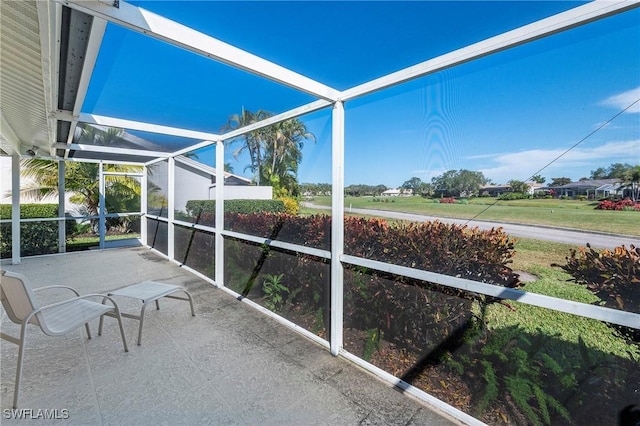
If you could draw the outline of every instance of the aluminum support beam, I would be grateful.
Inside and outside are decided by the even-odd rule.
[[[78,144],[72,144],[68,145],[63,143],[57,143],[53,146],[60,149],[69,149],[78,151],[93,152],[97,152],[115,154],[137,156],[142,156],[158,158],[169,158],[170,154],[166,152],[156,151],[139,150],[133,149],[119,148],[108,146]]]
[[[175,216],[175,160],[173,156],[168,159],[168,186],[167,190],[168,200],[168,209],[167,214],[168,222],[167,251],[167,255],[170,260],[175,260],[175,228],[173,223]]]
[[[66,206],[65,205],[65,161],[58,161],[58,218],[64,218]],[[63,253],[66,252],[66,220],[58,220],[58,235],[59,241],[58,248],[59,253]]]
[[[216,227],[215,238],[215,281],[218,286],[225,287],[224,278],[224,238],[222,232],[224,228],[224,143],[221,141],[216,144],[215,156],[216,172],[216,184],[215,195],[216,199],[215,208],[215,223]]]
[[[12,188],[11,192],[12,198],[12,223],[11,227],[12,243],[12,264],[21,264],[21,259],[20,255],[21,245],[20,220],[20,158],[18,154],[12,155]]]
[[[99,162],[99,249],[102,250],[105,248],[106,220],[105,215],[106,204],[105,199],[105,185],[104,166],[102,162]]]
[[[344,104],[339,101],[334,104],[332,115],[332,210],[331,233],[331,290],[330,298],[331,302],[330,317],[330,350],[332,355],[338,356],[343,345],[343,324],[344,320],[343,309],[343,281],[344,273],[340,259],[344,251],[344,147],[345,143],[344,136],[345,115]]]
[[[627,0],[607,1],[595,1],[521,27],[513,30],[426,61],[399,71],[357,86],[342,92],[341,99],[345,101],[405,82],[498,52],[567,30],[600,19],[640,6],[640,0]]]
[[[148,168],[145,164],[143,167],[143,172],[141,180],[141,208],[142,214],[140,218],[141,236],[141,241],[143,245],[146,245],[148,240],[147,237],[147,229],[148,197],[147,198],[148,190]]]
[[[141,131],[166,135],[203,140],[209,140],[218,138],[217,134],[161,125],[124,119],[91,114],[81,113],[78,118],[78,121],[83,123]]]
[[[633,328],[640,329],[640,314],[636,313],[587,304],[519,290],[470,280],[433,272],[416,269],[347,255],[342,255],[341,261],[347,263],[397,275],[413,278],[471,292],[477,293],[508,300],[512,300],[527,304],[566,313]]]
[[[325,85],[257,56],[237,48],[191,28],[146,10],[127,3],[121,0],[118,8],[112,6],[96,0],[54,0],[69,7],[106,20],[206,57],[286,85],[326,100],[337,100],[338,91]]]

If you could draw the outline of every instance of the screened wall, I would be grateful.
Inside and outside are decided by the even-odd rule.
[[[141,146],[154,151],[128,171],[101,163],[87,163],[99,169],[100,211],[76,217],[106,230],[110,218],[128,226],[142,244],[330,350],[355,362],[393,384],[468,423],[553,424],[614,423],[637,398],[640,369],[640,309],[637,296],[640,233],[634,171],[640,164],[640,76],[639,15],[636,3],[588,4],[530,24],[526,22],[498,31],[433,54],[432,59],[391,73],[336,89],[262,62],[256,65],[236,50],[207,53],[208,45],[185,46],[179,31],[170,26],[147,27],[121,10],[72,2],[73,7],[122,26],[109,27],[120,37],[149,38],[148,49],[156,49],[160,38],[172,45],[169,55],[157,63],[194,51],[212,76],[231,64],[234,78],[269,94],[297,93],[271,112],[243,122],[249,110],[217,120],[216,134],[143,124],[144,111],[128,111],[131,121],[79,116],[78,123],[100,121],[109,128],[121,128],[112,155],[142,155]],[[30,220],[16,221],[14,209],[2,218],[3,234],[13,225],[32,226]],[[592,164],[591,174],[567,183],[563,177]],[[184,115],[165,116],[164,126],[186,126]],[[617,163],[629,174],[612,183]],[[108,114],[97,99],[94,113]],[[131,97],[153,98],[153,93],[132,93]],[[108,236],[101,231],[101,248]],[[269,140],[270,151],[259,144]]]

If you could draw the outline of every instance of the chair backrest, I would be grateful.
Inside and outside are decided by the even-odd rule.
[[[22,324],[23,321],[31,312],[39,307],[35,298],[34,293],[26,277],[20,274],[2,270],[0,273],[0,298],[2,305],[13,323]],[[40,325],[35,315],[29,322],[33,324]]]

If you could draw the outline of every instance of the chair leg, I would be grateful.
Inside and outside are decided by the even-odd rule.
[[[141,347],[141,342],[142,336],[144,317],[147,304],[145,303],[144,303],[141,309],[140,317],[140,321],[139,328],[137,345]]]
[[[122,339],[125,352],[129,352],[124,331],[121,314],[117,306],[115,308],[115,312],[121,334]],[[101,320],[100,320],[102,323],[102,317],[104,316],[101,316]]]
[[[159,301],[157,298],[155,302],[156,306],[156,309],[159,310],[160,310]]]
[[[88,339],[91,339],[92,338],[89,326],[89,323],[85,323],[85,328],[87,333]]]
[[[184,292],[189,300],[192,316],[196,316],[195,314],[192,297],[189,292],[185,291]]]
[[[98,335],[101,336],[102,334],[103,325],[104,315],[101,315],[100,318],[99,322]],[[103,297],[102,304],[106,304],[105,303],[107,299]]]
[[[21,330],[20,340],[18,344],[19,348],[18,352],[18,356],[16,372],[15,386],[14,391],[13,408],[17,409],[18,405],[19,391],[21,382],[23,365],[24,355],[25,340],[26,336],[26,330],[27,324],[25,321],[22,325]]]

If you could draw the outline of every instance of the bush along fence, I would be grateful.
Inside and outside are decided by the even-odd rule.
[[[38,221],[34,222],[20,223],[21,243],[21,256],[28,256],[54,253],[58,252],[59,242],[58,225],[58,221]],[[20,207],[20,219],[45,218],[53,218],[58,217],[58,204],[22,204]],[[2,223],[0,226],[0,258],[10,258],[12,255],[12,242],[11,223]],[[12,205],[0,205],[0,219],[10,219]],[[67,221],[66,225],[68,234],[74,229],[75,225],[74,221]]]
[[[640,350],[631,348],[628,354],[622,354],[626,349],[613,353],[594,348],[580,338],[570,340],[547,329],[532,329],[529,323],[498,324],[492,319],[496,311],[506,316],[529,307],[427,282],[346,264],[344,275],[344,348],[352,353],[488,423],[531,424],[581,424],[590,422],[615,423],[619,402],[633,396],[634,387],[640,380],[638,365]],[[514,253],[513,241],[499,229],[487,231],[437,222],[388,224],[385,220],[348,217],[345,221],[345,254],[507,287],[519,286],[517,276],[509,266]],[[225,285],[321,337],[329,338],[330,265],[327,259],[225,236]],[[227,230],[326,250],[330,248],[331,217],[324,215],[302,217],[279,213],[235,213],[225,212],[225,226]],[[530,321],[546,316],[563,323],[572,323],[589,333],[593,327],[619,345],[616,330],[603,323],[532,307]]]
[[[561,268],[572,276],[571,281],[584,285],[600,299],[599,303],[608,307],[640,313],[640,248],[632,245],[628,248],[624,246],[617,247],[612,251],[606,249],[600,252],[588,246],[577,250],[572,249],[564,265],[553,265]],[[640,344],[640,329],[625,331],[630,339]]]

